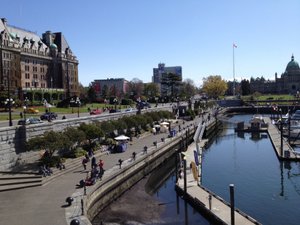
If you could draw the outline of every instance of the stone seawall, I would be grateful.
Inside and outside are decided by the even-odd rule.
[[[46,122],[39,124],[35,124],[23,126],[18,126],[6,127],[0,128],[0,171],[7,171],[11,170],[14,166],[21,165],[28,163],[33,162],[39,159],[41,155],[41,153],[37,151],[26,151],[25,146],[25,142],[30,139],[34,137],[43,135],[46,131],[62,131],[68,127],[74,127],[78,126],[82,123],[91,123],[94,121],[100,121],[114,120],[120,118],[124,116],[135,115],[137,112],[122,112],[119,113],[91,116],[61,120],[54,120],[51,122]],[[170,111],[173,110],[169,107],[162,108],[151,108],[141,113],[153,111],[166,110]]]
[[[127,190],[168,159],[172,155],[178,150],[184,147],[183,139],[181,137],[177,137],[172,140],[164,145],[158,148],[154,151],[148,154],[125,167],[122,170],[118,171],[105,179],[100,183],[96,184],[87,196],[85,196],[84,203],[85,214],[89,218],[90,222],[104,207],[108,205],[120,196]],[[194,134],[194,128],[189,133],[189,139],[190,141]],[[175,167],[175,161],[174,164]]]

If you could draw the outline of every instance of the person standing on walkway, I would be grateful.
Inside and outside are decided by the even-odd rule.
[[[83,160],[82,159],[82,164],[84,168],[85,171],[86,169],[86,168],[88,160],[85,156]]]
[[[147,151],[148,147],[146,146],[144,146],[144,154],[147,154]]]
[[[99,162],[98,167],[99,165],[99,176],[100,180],[101,180],[104,173],[104,163],[102,159],[100,159]]]
[[[123,161],[124,160],[120,159],[118,160],[119,164],[119,165],[120,170],[123,162]]]
[[[91,160],[91,169],[94,169],[92,168],[97,167],[96,160],[95,156],[93,156]]]
[[[132,155],[133,161],[135,161],[136,157],[136,152],[133,152]]]

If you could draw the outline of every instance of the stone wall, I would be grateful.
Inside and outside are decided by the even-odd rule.
[[[6,127],[0,128],[0,171],[7,171],[11,170],[14,166],[18,165],[22,165],[28,163],[33,162],[39,159],[41,155],[41,152],[33,151],[26,151],[25,146],[25,142],[30,139],[34,137],[42,135],[48,131],[61,131],[68,127],[76,127],[83,123],[91,123],[94,121],[100,121],[114,120],[124,116],[135,115],[137,112],[121,112],[123,113],[118,113],[102,115],[90,116],[77,118],[73,118],[62,120],[54,120],[51,122],[46,122],[39,124],[35,124],[23,126],[18,126]],[[152,108],[142,112],[156,111],[161,110],[166,110],[171,111],[171,107],[166,107],[162,108]]]

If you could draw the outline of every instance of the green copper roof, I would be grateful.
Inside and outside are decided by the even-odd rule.
[[[57,49],[57,45],[53,43],[49,46],[52,48],[53,48]]]
[[[299,70],[300,69],[299,66],[298,62],[294,61],[294,57],[292,54],[291,60],[287,65],[286,69],[287,73],[289,71],[295,70]]]

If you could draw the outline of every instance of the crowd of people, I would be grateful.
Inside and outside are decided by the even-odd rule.
[[[91,166],[91,170],[87,172],[87,175],[85,179],[80,180],[79,185],[76,185],[80,187],[90,186],[96,183],[97,180],[101,180],[103,176],[105,170],[104,169],[104,162],[101,158],[97,164],[96,158],[93,153],[91,149],[84,157],[82,161],[83,169],[85,172],[87,169],[87,165],[90,161]]]

